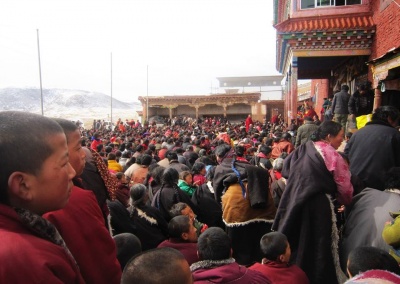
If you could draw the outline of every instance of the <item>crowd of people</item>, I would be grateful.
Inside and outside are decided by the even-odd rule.
[[[278,114],[272,121],[253,121],[250,115],[238,124],[219,118],[199,120],[184,118],[174,119],[162,125],[119,120],[111,130],[95,120],[91,129],[83,130],[70,121],[14,111],[0,112],[0,154],[3,160],[0,169],[0,282],[24,283],[251,283],[366,283],[371,278],[400,283],[399,253],[400,195],[400,133],[397,128],[400,117],[399,110],[389,105],[375,109],[370,122],[351,136],[346,135],[339,112],[336,121],[329,120],[316,124],[311,115],[304,117],[304,124],[298,128],[285,124]]]

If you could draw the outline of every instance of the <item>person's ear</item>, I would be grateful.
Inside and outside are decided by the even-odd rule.
[[[8,183],[8,190],[10,199],[15,198],[21,199],[22,200],[29,201],[33,198],[31,190],[32,180],[32,175],[26,173],[20,172],[14,172],[9,176]]]
[[[186,241],[187,239],[188,241],[189,235],[189,234],[185,232],[181,234],[181,238]]]
[[[286,255],[283,254],[279,255],[278,260],[283,263],[284,261],[285,263],[285,256]]]

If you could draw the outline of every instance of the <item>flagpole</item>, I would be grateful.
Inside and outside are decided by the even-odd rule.
[[[39,71],[40,85],[41,103],[41,112],[42,116],[44,115],[43,100],[42,80],[41,71],[41,65],[40,52],[39,35],[39,29],[37,29],[37,39],[38,53]]]
[[[148,84],[148,64],[147,66],[147,97],[146,102],[147,100],[146,107],[147,107],[146,114],[146,121],[149,126],[149,99]]]
[[[112,51],[111,54],[111,100],[110,104],[111,108],[111,114],[110,121],[112,126],[113,119],[112,108],[113,108],[112,104],[113,98],[113,92],[112,79],[113,75],[112,68]]]

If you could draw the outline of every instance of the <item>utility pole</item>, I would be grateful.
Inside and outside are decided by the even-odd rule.
[[[37,29],[37,40],[38,52],[39,70],[40,85],[41,103],[41,112],[42,116],[44,115],[43,100],[42,80],[41,71],[41,64],[40,53],[39,36],[39,29]]]

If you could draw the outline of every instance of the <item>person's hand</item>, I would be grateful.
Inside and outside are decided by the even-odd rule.
[[[203,233],[207,228],[208,230],[208,225],[207,224],[203,224],[203,225],[200,232]]]
[[[343,205],[341,206],[337,209],[338,213],[340,213],[344,212],[345,208],[345,206]]]
[[[391,225],[392,222],[390,221],[386,221],[385,224],[385,226],[390,225]]]

